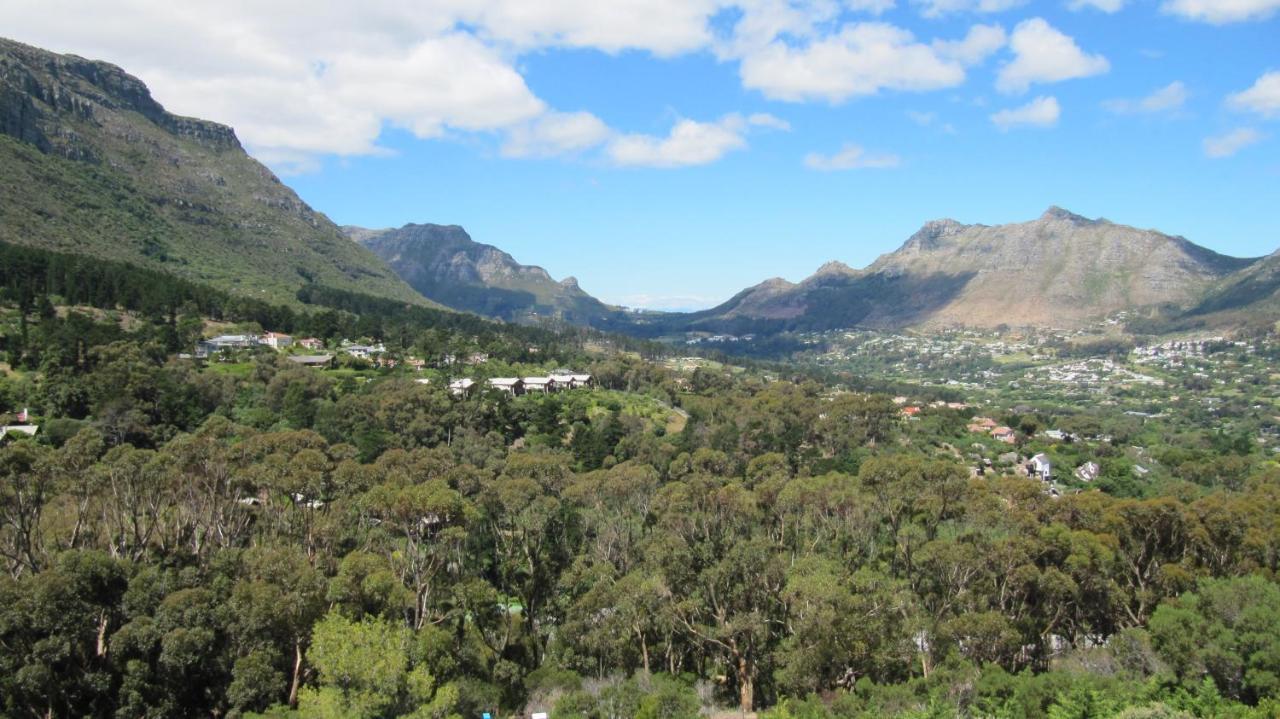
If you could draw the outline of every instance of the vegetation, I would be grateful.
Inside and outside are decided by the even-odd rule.
[[[0,381],[0,408],[27,408],[42,432],[0,445],[0,716],[467,717],[551,709],[557,717],[694,717],[705,708],[731,706],[770,717],[1262,717],[1276,714],[1280,672],[1280,472],[1243,425],[1188,409],[1174,426],[1101,408],[992,406],[987,411],[1018,431],[1017,453],[1046,452],[1062,467],[1101,456],[1101,478],[1091,485],[1060,476],[1058,498],[1013,466],[975,477],[970,452],[990,457],[1006,447],[966,429],[974,410],[925,403],[963,400],[964,391],[900,382],[926,408],[909,421],[891,397],[798,377],[781,379],[778,367],[648,361],[629,349],[658,350],[579,330],[506,326],[311,285],[299,297],[312,313],[257,304],[132,267],[0,246],[4,311],[0,329],[11,370]],[[203,365],[173,357],[209,318],[386,341],[390,352],[436,358],[472,350],[491,355],[483,365],[437,363],[424,386],[405,368],[305,369],[266,349]],[[448,379],[543,373],[562,365],[589,371],[597,388],[513,398],[492,390],[452,396]],[[1272,351],[1266,339],[1248,357],[1232,343],[1206,346],[1202,360],[1243,375]],[[1153,472],[1137,477],[1126,442],[1142,442]],[[1048,426],[1082,437],[1078,443],[1046,440]]]

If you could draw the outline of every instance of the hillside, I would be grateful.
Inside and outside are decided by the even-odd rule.
[[[1035,221],[998,226],[966,225],[950,220],[929,221],[897,250],[882,256],[863,270],[831,262],[799,284],[773,279],[744,291],[718,307],[685,317],[686,328],[728,331],[787,329],[828,329],[844,327],[967,326],[979,327],[1012,326],[1074,327],[1121,310],[1165,306],[1190,307],[1217,283],[1251,266],[1255,260],[1228,258],[1178,237],[1117,224],[1104,219],[1091,220],[1053,206]]]
[[[509,254],[493,246],[475,242],[464,229],[455,225],[409,224],[397,229],[373,230],[351,226],[344,227],[347,236],[368,248],[419,293],[449,307],[511,321],[525,321],[551,316],[576,324],[592,325],[619,312],[584,292],[572,277],[557,282],[541,267],[520,264]]]
[[[295,193],[243,150],[231,127],[167,113],[142,82],[114,65],[53,53],[0,38],[0,195],[0,241],[141,264],[240,294],[277,302],[294,302],[297,289],[311,283],[419,304],[427,303],[369,252],[348,241],[333,222],[301,201]]]

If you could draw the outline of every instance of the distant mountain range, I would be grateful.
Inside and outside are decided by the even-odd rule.
[[[581,289],[573,276],[556,282],[542,267],[520,264],[509,254],[490,245],[475,242],[461,227],[455,225],[409,224],[400,228],[376,230],[347,226],[342,228],[350,238],[368,248],[417,291],[431,299],[452,308],[510,321],[536,321],[542,318],[553,318],[576,324],[593,325],[621,315],[621,310],[604,304]]]
[[[497,247],[476,242],[458,225],[411,224],[397,229],[340,228],[306,204],[266,168],[245,153],[230,127],[166,113],[139,80],[112,65],[0,40],[0,241],[143,264],[251,297],[293,303],[300,287],[314,284],[420,304],[435,304],[509,321],[534,322],[547,318],[650,337],[701,332],[741,334],[855,328],[1038,326],[1072,328],[1123,310],[1161,319],[1154,327],[1254,324],[1280,318],[1280,253],[1258,259],[1229,258],[1176,236],[1083,217],[1054,206],[1030,222],[991,226],[942,220],[928,222],[899,248],[860,270],[832,261],[798,284],[775,278],[744,290],[717,307],[693,313],[628,312],[590,297],[571,277],[558,282],[540,267],[521,264]]]
[[[847,327],[1042,326],[1071,328],[1122,310],[1180,310],[1197,306],[1209,293],[1253,266],[1257,260],[1228,258],[1182,238],[1117,224],[1104,219],[1088,219],[1054,206],[1034,221],[997,226],[967,225],[949,219],[928,222],[896,251],[883,255],[865,269],[857,270],[833,261],[799,284],[776,278],[747,289],[715,308],[690,315],[681,323],[687,329],[718,331],[820,330]]]
[[[429,304],[369,251],[348,241],[336,225],[307,205],[266,168],[245,153],[231,128],[216,123],[172,115],[153,99],[144,83],[114,65],[54,53],[0,38],[0,241],[138,263],[259,299],[294,303],[297,288],[312,283],[420,304]]]

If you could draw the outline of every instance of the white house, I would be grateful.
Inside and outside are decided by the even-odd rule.
[[[553,392],[558,388],[556,380],[551,377],[524,377],[523,384],[526,393],[531,392],[547,393]]]
[[[503,391],[513,396],[524,393],[524,383],[522,379],[518,378],[492,378],[488,380],[488,385],[493,388]]]
[[[294,341],[292,337],[286,334],[272,332],[268,332],[262,336],[260,342],[278,350],[291,346]]]
[[[475,384],[475,380],[468,378],[454,380],[449,383],[449,390],[452,395],[457,396],[464,396],[470,393],[471,389]]]
[[[558,371],[550,375],[550,379],[554,380],[558,386],[558,389],[566,389],[584,387],[589,386],[591,379],[591,375],[583,373],[576,373],[565,371]]]
[[[1032,477],[1038,478],[1046,482],[1051,481],[1051,463],[1048,457],[1044,453],[1039,453],[1032,457],[1027,466],[1028,475]]]

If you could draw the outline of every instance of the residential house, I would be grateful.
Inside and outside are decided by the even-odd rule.
[[[591,384],[592,378],[590,374],[582,373],[576,373],[565,370],[558,370],[550,375],[550,379],[554,379],[560,389],[567,389],[587,387]]]
[[[450,382],[448,386],[451,394],[459,397],[468,395],[471,391],[473,386],[476,384],[474,380],[469,378],[461,378]]]
[[[901,411],[902,415],[908,418],[915,418],[921,411],[921,407],[913,405],[902,407]]]
[[[991,430],[990,435],[998,441],[1010,444],[1016,443],[1016,434],[1014,430],[1006,426],[998,426]]]
[[[202,343],[207,346],[213,351],[219,351],[233,349],[241,349],[250,348],[256,346],[259,342],[258,338],[253,335],[240,334],[238,335],[221,335],[210,338]]]
[[[298,340],[297,344],[306,349],[311,350],[321,350],[326,346],[322,340],[313,337],[309,337]]]
[[[518,378],[492,378],[488,380],[488,385],[492,388],[500,390],[505,392],[512,396],[520,395],[524,393],[524,383],[522,379]]]
[[[286,334],[272,332],[268,332],[260,338],[260,343],[267,345],[277,350],[283,349],[292,345],[294,341],[292,337]]]
[[[1026,466],[1028,476],[1039,479],[1045,482],[1051,481],[1052,472],[1050,459],[1044,453],[1039,453],[1032,457]]]
[[[556,380],[550,377],[524,377],[523,382],[526,393],[532,392],[547,393],[556,391],[558,387]]]

